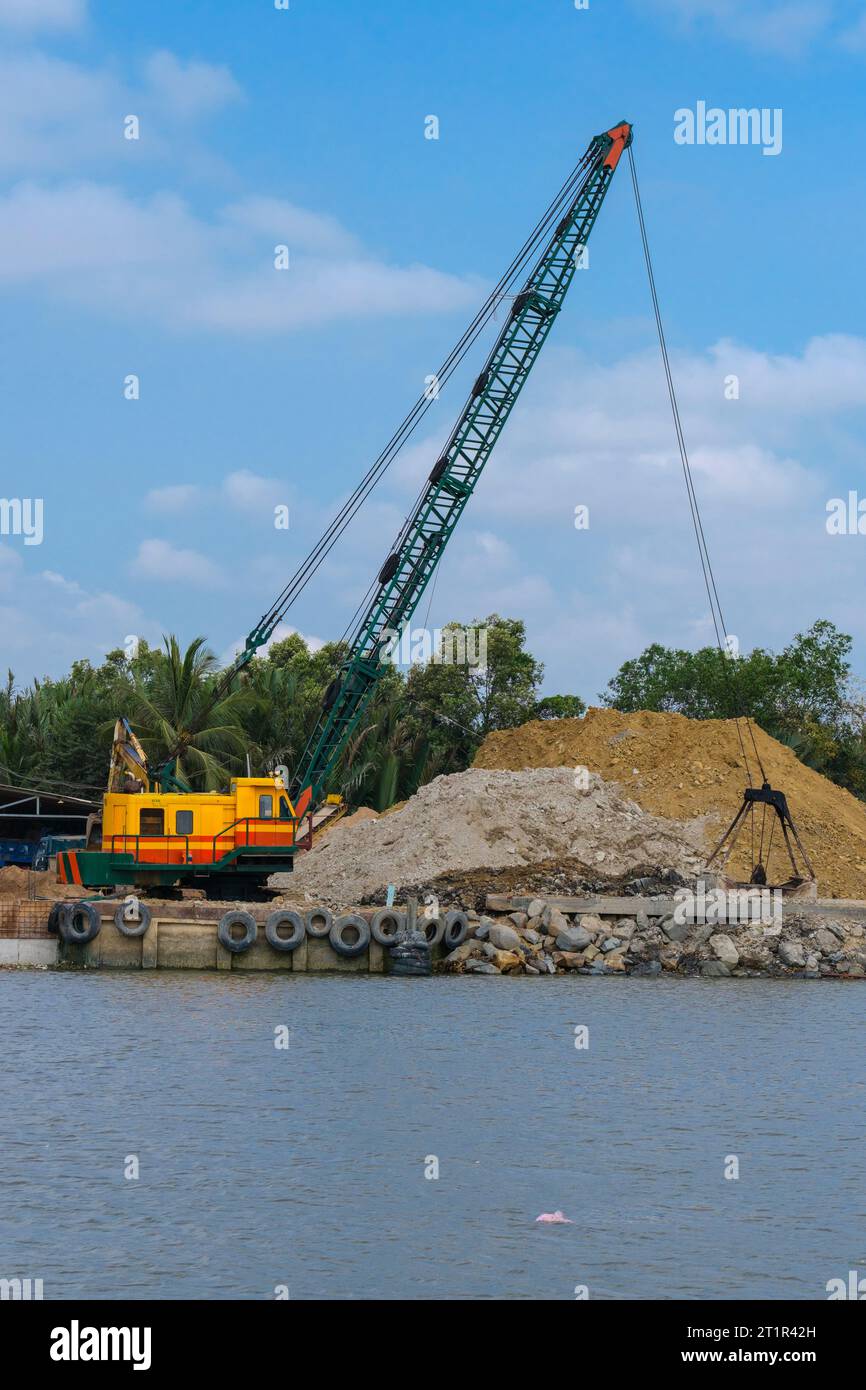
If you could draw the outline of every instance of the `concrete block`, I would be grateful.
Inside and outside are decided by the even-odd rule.
[[[307,938],[307,970],[314,971],[366,972],[369,967],[368,950],[353,959],[340,956],[334,951],[327,937],[326,938]]]
[[[18,962],[19,966],[52,966],[57,963],[58,955],[58,942],[54,939],[25,939],[18,942],[19,954]]]
[[[99,964],[106,968],[136,969],[141,967],[143,943],[143,938],[127,938],[120,933],[112,919],[104,919],[96,943],[99,947]]]
[[[160,968],[179,969],[215,969],[217,964],[217,950],[218,946],[215,927],[211,924],[190,921],[170,922],[162,920],[159,925],[156,963]],[[155,928],[153,922],[144,939],[145,943]]]
[[[0,966],[10,966],[18,964],[19,948],[19,942],[17,938],[4,938],[0,940]]]
[[[263,926],[259,926],[256,942],[244,952],[234,955],[232,966],[232,970],[254,970],[265,971],[293,969],[293,952],[278,952],[271,947],[265,938]]]
[[[158,963],[160,920],[154,916],[145,935],[141,940],[141,969],[156,968]]]

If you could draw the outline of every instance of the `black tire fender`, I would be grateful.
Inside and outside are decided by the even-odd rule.
[[[268,916],[265,925],[265,935],[270,947],[279,952],[292,952],[306,939],[306,930],[304,918],[297,912],[284,909],[272,911]],[[280,935],[280,927],[291,927],[291,933],[287,936]]]
[[[94,940],[100,931],[101,921],[98,909],[93,903],[86,901],[72,901],[62,905],[59,921],[59,931],[62,938],[67,944],[85,945]]]
[[[469,925],[468,918],[465,913],[459,910],[453,910],[446,913],[443,940],[446,947],[450,950],[454,949],[463,943],[468,935]]]
[[[417,924],[423,933],[428,944],[432,948],[442,942],[446,928],[445,921],[440,915],[428,918],[420,918]]]
[[[114,923],[120,933],[127,938],[139,938],[144,936],[148,929],[151,921],[151,910],[147,904],[139,900],[138,905],[139,921],[125,921],[124,913],[128,904],[124,901],[117,905],[114,915]]]
[[[323,938],[329,936],[333,923],[333,915],[326,907],[312,908],[307,912],[305,921],[307,934],[314,938]]]
[[[333,924],[329,933],[330,943],[337,954],[348,958],[352,958],[360,955],[368,948],[371,935],[370,927],[364,918],[355,914],[348,914],[338,918]],[[349,930],[357,932],[357,940],[347,942],[344,935]]]
[[[373,940],[384,947],[392,947],[405,928],[405,914],[393,908],[381,908],[373,915],[370,925],[370,929]]]
[[[58,934],[60,929],[60,924],[63,912],[66,904],[62,902],[55,902],[51,907],[47,921],[47,930],[53,934]]]
[[[240,910],[232,910],[224,914],[218,925],[218,939],[225,949],[236,954],[246,951],[257,939],[257,923],[250,913]],[[244,929],[244,936],[236,939],[232,934],[232,928],[241,925]]]

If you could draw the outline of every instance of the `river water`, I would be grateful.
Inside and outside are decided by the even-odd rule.
[[[1,971],[0,975],[1,1277],[43,1278],[44,1297],[231,1298],[454,1298],[573,1298],[579,1285],[595,1298],[824,1298],[826,1281],[866,1267],[864,986],[818,982],[446,977],[426,980],[347,976]],[[535,1217],[558,1208],[573,1225],[538,1225]],[[575,1027],[588,1027],[588,1048],[575,1048]]]

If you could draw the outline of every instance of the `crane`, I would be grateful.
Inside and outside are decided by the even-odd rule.
[[[632,140],[632,126],[624,121],[593,139],[585,156],[585,171],[576,196],[512,304],[510,314],[475,382],[446,445],[430,473],[418,503],[379,570],[377,586],[353,634],[342,671],[326,692],[323,709],[290,785],[296,808],[301,811],[318,801],[383,672],[382,639],[401,628],[413,614],[487,462],[561,308],[622,153]]]
[[[507,317],[411,513],[381,565],[349,639],[341,670],[326,692],[319,718],[292,776],[235,777],[227,794],[192,792],[177,774],[178,749],[157,766],[142,768],[141,752],[126,721],[118,721],[109,788],[104,799],[100,843],[58,858],[60,880],[106,889],[118,884],[158,889],[186,883],[224,897],[259,888],[271,873],[292,870],[294,854],[312,844],[313,814],[325,798],[342,753],[387,667],[384,652],[388,637],[411,619],[560,311],[623,153],[633,141],[632,124],[622,120],[594,138],[535,229],[443,367],[439,380],[448,379],[512,289]],[[425,412],[423,401],[416,406],[281,594],[249,633],[244,646],[216,684],[210,699],[215,703],[273,635],[289,609]],[[121,785],[120,768],[130,774]]]

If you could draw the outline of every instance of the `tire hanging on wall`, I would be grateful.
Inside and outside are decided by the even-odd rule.
[[[365,951],[369,945],[371,934],[370,928],[364,918],[355,914],[350,914],[340,917],[334,922],[329,933],[329,940],[335,952],[339,955],[349,958],[357,957]],[[346,942],[345,933],[350,930],[357,933],[357,940]]]
[[[62,938],[67,944],[84,945],[92,941],[100,932],[101,920],[97,908],[90,901],[68,902],[62,906],[59,922],[59,931]]]
[[[270,947],[279,952],[293,952],[306,938],[306,929],[304,919],[299,913],[288,910],[275,910],[268,915],[265,925],[265,935]],[[290,935],[282,936],[279,929],[288,925],[291,929]]]
[[[370,929],[373,940],[384,947],[392,947],[405,928],[405,914],[393,908],[382,908],[375,913],[370,924]]]
[[[125,902],[119,904],[114,913],[114,923],[120,933],[124,936],[130,938],[139,938],[144,936],[151,922],[151,909],[146,903],[139,901],[138,906],[139,918],[137,922],[127,921],[124,916],[125,909],[127,905]]]
[[[469,922],[465,913],[459,910],[453,910],[446,913],[443,939],[444,945],[450,950],[454,949],[463,943],[467,936],[469,928]]]
[[[419,919],[418,925],[425,937],[428,946],[432,948],[441,943],[445,932],[445,920],[438,916]]]
[[[333,914],[326,908],[313,908],[307,912],[305,921],[307,934],[314,938],[323,938],[329,936],[333,923]]]
[[[225,949],[236,954],[244,952],[257,940],[257,923],[250,913],[240,910],[233,910],[224,914],[218,925],[218,939]],[[244,936],[240,938],[233,938],[231,928],[238,925],[244,926]]]

